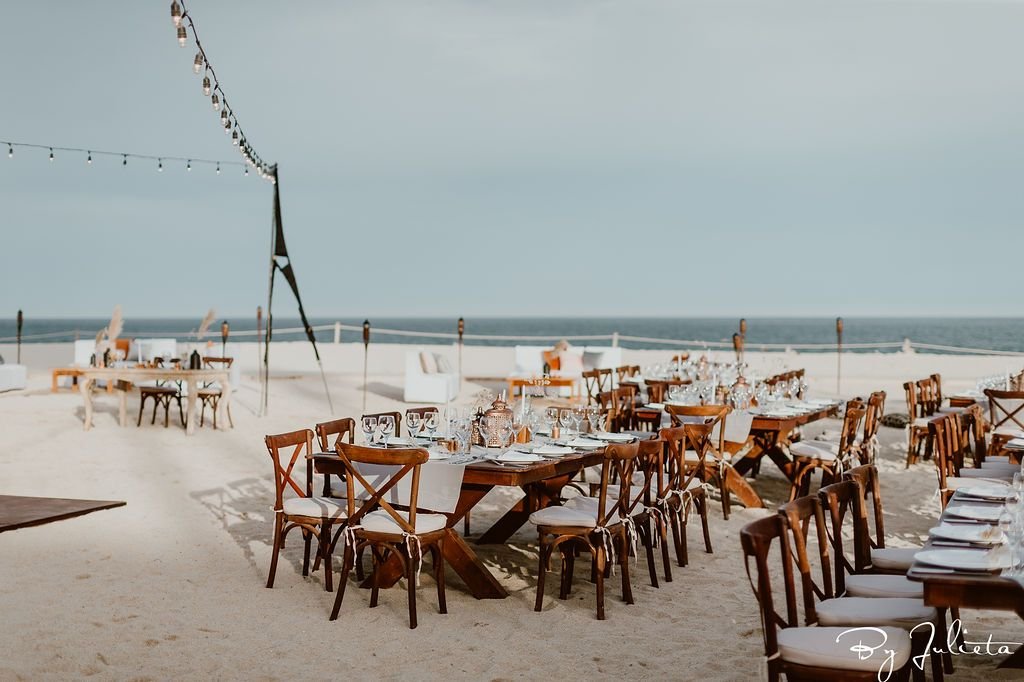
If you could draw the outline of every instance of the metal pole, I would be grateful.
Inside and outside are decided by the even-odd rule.
[[[367,378],[368,356],[368,348],[370,340],[370,322],[364,319],[363,328],[364,358],[364,373],[363,396],[363,411],[365,412],[366,408],[367,394]]]
[[[262,365],[262,354],[261,347],[262,343],[261,339],[262,331],[262,306],[257,306],[256,317],[257,335],[256,333],[258,363],[258,377],[261,387],[261,400],[262,398],[262,376],[263,372]]]
[[[16,317],[17,327],[17,363],[21,364],[21,341],[23,325],[23,312],[20,308],[17,313],[17,319]]]
[[[229,333],[229,324],[226,320],[222,322],[221,328],[222,344],[222,357],[226,357],[226,343],[228,339]]]
[[[463,339],[465,328],[465,322],[463,317],[458,318],[458,372],[460,393],[462,388],[463,366],[462,362],[463,354],[463,347],[464,343]]]
[[[741,318],[739,322],[739,332],[741,339],[740,362],[745,362],[745,337],[747,329],[747,322],[745,318]]]
[[[837,398],[841,393],[841,363],[842,345],[843,321],[841,317],[837,317],[836,320],[837,346]]]

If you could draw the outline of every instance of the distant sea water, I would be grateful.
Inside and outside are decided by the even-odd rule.
[[[729,343],[738,328],[738,318],[466,318],[466,334],[552,337],[544,340],[466,339],[467,345],[506,346],[520,344],[548,344],[561,337],[608,335],[615,333],[638,337]],[[1024,352],[1024,318],[844,318],[843,345],[867,343],[899,343],[908,338],[914,342],[954,347]],[[747,318],[747,339],[748,349],[755,350],[757,344],[833,344],[836,340],[835,318]],[[93,337],[109,320],[98,318],[64,318],[34,319],[28,316],[23,327],[24,342],[60,342]],[[199,320],[190,318],[126,319],[122,337],[173,337],[186,340],[199,324]],[[456,318],[379,318],[371,320],[372,328],[432,333],[456,333]],[[333,326],[336,320],[345,325],[360,326],[364,320],[352,318],[312,318],[313,327],[326,325],[332,328],[316,332],[317,342],[330,343],[334,338]],[[447,339],[399,336],[373,331],[372,342],[414,344],[452,342]],[[256,336],[233,333],[256,330],[256,318],[227,317],[234,341],[253,341]],[[8,343],[17,331],[14,318],[0,319],[0,342]],[[622,340],[619,345],[631,348],[672,348],[674,344]],[[298,318],[274,317],[275,330],[301,327]],[[362,340],[360,331],[344,330],[341,337],[342,343]],[[205,338],[219,340],[222,319],[218,318]],[[275,333],[274,340],[298,340],[302,333]],[[607,345],[610,341],[581,341],[572,345]],[[854,352],[875,349],[850,349]]]

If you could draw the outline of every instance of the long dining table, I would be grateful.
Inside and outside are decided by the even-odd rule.
[[[457,524],[495,487],[517,487],[523,490],[525,496],[475,541],[479,545],[504,543],[527,522],[531,512],[558,502],[561,491],[580,470],[602,462],[604,449],[602,448],[533,463],[498,463],[491,461],[476,461],[466,465],[461,490],[454,511],[445,514],[448,518],[443,546],[444,559],[461,578],[473,596],[479,599],[504,599],[508,593],[470,544],[456,529]],[[328,452],[312,455],[315,471],[320,474],[337,475],[344,473],[344,467],[339,457]],[[381,567],[378,579],[380,587],[391,587],[402,575],[401,562],[393,556]],[[370,587],[375,576],[368,576],[363,587]]]
[[[916,560],[906,574],[909,579],[923,583],[925,604],[939,609],[966,608],[1011,611],[1024,620],[1024,587],[1020,579],[1003,576],[999,569],[970,571],[937,568]],[[975,498],[968,498],[958,490],[953,496],[940,517],[940,523],[969,524],[968,520],[955,517],[956,508],[963,505],[981,505],[994,507],[1002,502],[983,502]],[[1024,644],[1000,663],[999,668],[1024,668]],[[942,549],[950,547],[953,543],[930,537],[924,546],[924,550]]]

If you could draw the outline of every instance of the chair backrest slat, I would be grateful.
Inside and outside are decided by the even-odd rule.
[[[424,448],[408,448],[382,449],[339,442],[336,451],[346,471],[348,515],[350,525],[357,525],[360,519],[379,505],[406,533],[413,533],[415,528],[416,506],[420,476],[420,466],[429,460],[429,453]],[[404,518],[384,496],[394,488],[410,473],[412,474],[408,516]],[[380,483],[371,483],[359,468],[359,464],[391,466],[397,469]],[[366,498],[355,489],[357,483],[364,489]],[[361,507],[355,507],[357,497],[361,500]]]
[[[796,625],[798,621],[796,595],[789,544],[782,516],[771,515],[747,524],[741,529],[740,537],[748,579],[760,607],[766,656],[772,661],[778,655],[778,629]],[[772,546],[777,543],[781,556],[783,579],[785,616],[776,609],[769,564]],[[756,581],[751,572],[751,561],[755,563]]]
[[[307,456],[312,453],[313,432],[307,428],[287,433],[265,436],[265,443],[274,465],[275,485],[275,510],[283,509],[283,501],[286,490],[291,489],[300,497],[308,497],[312,495],[312,466]],[[305,480],[300,482],[294,479],[294,470],[301,460],[305,467]]]

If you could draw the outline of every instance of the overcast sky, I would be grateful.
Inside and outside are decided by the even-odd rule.
[[[1020,314],[1024,239],[1024,3],[975,0],[902,2],[475,0],[384,2],[192,2],[187,3],[226,92],[259,155],[280,165],[284,225],[307,310],[313,316],[645,315],[682,316]],[[210,168],[143,162],[95,157],[91,168],[82,154],[21,150],[10,159],[0,153],[0,309],[40,316],[104,316],[119,302],[128,317],[248,314],[266,298],[272,186],[233,167],[218,176]],[[78,3],[37,1],[4,6],[0,139],[151,154],[238,160],[191,68],[195,47],[178,48],[166,0]],[[282,288],[275,312],[292,315],[295,304]]]

